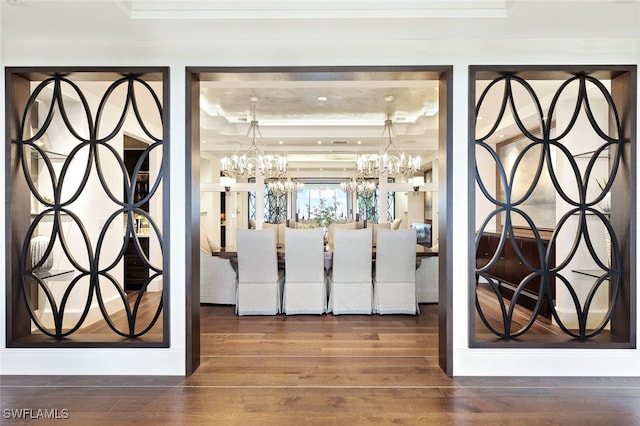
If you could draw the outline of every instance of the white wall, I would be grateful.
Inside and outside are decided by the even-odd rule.
[[[404,40],[360,39],[356,26],[349,35],[337,44],[333,39],[278,39],[273,35],[265,39],[247,39],[235,38],[221,41],[185,42],[175,39],[147,42],[134,39],[113,43],[98,41],[68,40],[64,43],[42,40],[3,41],[0,63],[5,66],[77,66],[112,66],[155,65],[171,67],[171,114],[170,129],[171,185],[170,189],[171,241],[170,277],[171,281],[171,347],[164,349],[1,349],[1,374],[160,374],[179,375],[184,373],[185,333],[185,175],[185,66],[250,66],[379,65],[453,65],[453,149],[449,154],[453,159],[452,181],[453,205],[452,239],[448,242],[454,254],[453,277],[453,374],[458,375],[640,375],[640,357],[637,350],[547,350],[469,349],[467,300],[469,272],[467,244],[468,236],[468,173],[467,167],[468,66],[474,64],[638,64],[640,60],[640,40],[590,39],[543,40],[474,39],[423,40],[418,37]],[[5,292],[0,291],[0,316],[4,316]],[[0,327],[0,340],[5,341],[4,327]],[[0,114],[0,127],[4,129],[4,114]],[[6,275],[5,264],[0,269]]]
[[[220,245],[220,210],[219,191],[202,191],[200,197],[200,213],[201,228],[203,226],[209,236]],[[210,156],[200,158],[200,177],[201,183],[219,183],[219,166],[218,168],[219,161],[217,158]]]

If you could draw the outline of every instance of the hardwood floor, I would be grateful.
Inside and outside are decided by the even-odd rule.
[[[476,287],[476,294],[484,312],[486,318],[496,330],[504,331],[503,320],[495,294],[487,285],[481,284]],[[534,323],[526,334],[539,335],[564,335],[563,331],[558,326],[553,324],[552,320],[541,315],[538,315]],[[518,330],[524,327],[528,323],[532,316],[532,311],[516,304],[512,321],[512,331]],[[476,312],[476,333],[480,333],[491,334],[483,323],[479,315]],[[505,298],[503,300],[507,310],[511,305],[511,301]]]
[[[2,376],[0,424],[37,424],[37,420],[8,418],[14,409],[31,409],[34,417],[39,409],[67,410],[68,419],[56,421],[60,424],[104,425],[125,424],[182,425],[366,425],[371,424],[450,425],[525,425],[529,424],[640,425],[640,378],[540,378],[518,377],[496,378],[447,377],[437,365],[437,305],[421,305],[420,316],[391,315],[297,316],[238,317],[231,306],[202,306],[202,364],[192,377],[48,377]]]

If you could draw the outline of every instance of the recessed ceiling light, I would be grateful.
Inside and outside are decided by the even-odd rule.
[[[358,145],[362,144],[362,142],[363,141],[359,140],[357,142]]]
[[[281,139],[278,143],[281,145],[284,143]]]
[[[318,140],[317,143],[318,144],[322,144],[322,140]]]
[[[503,134],[499,134],[497,137],[501,139],[505,137],[505,135]]]
[[[320,102],[324,102],[327,101],[328,98],[325,96],[318,96],[317,100]]]

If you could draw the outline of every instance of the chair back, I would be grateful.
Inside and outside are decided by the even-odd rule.
[[[209,231],[204,223],[200,223],[200,247],[210,255],[212,252],[220,249],[220,245],[216,243],[213,237]]]
[[[339,282],[362,283],[366,282],[371,283],[372,279],[371,273],[372,245],[372,232],[371,228],[357,229],[352,229],[336,228],[334,235],[332,277],[335,282]]]
[[[385,223],[373,224],[372,223],[373,239],[373,245],[376,246],[377,244],[377,233],[378,229],[390,229],[391,227],[391,223],[389,222],[383,222]]]
[[[307,229],[301,229],[285,228],[285,269],[287,282],[304,283],[324,281],[324,257],[323,228]]]
[[[238,281],[245,283],[254,283],[275,282],[278,278],[276,240],[276,228],[261,230],[257,230],[237,229],[238,276]]]
[[[417,239],[416,230],[412,228],[411,229],[401,230],[379,229],[377,235],[376,258],[376,281],[381,282],[415,282],[416,256],[416,249]]]
[[[357,223],[355,222],[338,223],[334,222],[329,225],[328,230],[327,241],[329,246],[333,248],[334,242],[334,237],[335,229],[339,228],[342,229],[354,229],[355,231]]]
[[[200,303],[210,303],[235,305],[236,301],[236,279],[237,281],[236,272],[232,266],[230,260],[215,256],[212,256],[210,252],[201,247],[200,254]]]
[[[273,228],[277,230],[276,233],[277,231],[276,237],[277,235],[276,243],[278,246],[282,246],[285,243],[284,238],[286,223],[277,224],[267,223],[266,222],[262,224],[262,229],[268,229]]]
[[[201,223],[200,228],[200,248],[206,252],[207,252],[210,256],[212,251],[209,243],[207,237],[206,231],[203,225]]]

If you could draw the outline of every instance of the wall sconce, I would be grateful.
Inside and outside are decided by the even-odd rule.
[[[412,185],[414,192],[414,194],[417,194],[419,190],[419,187],[425,183],[424,178],[424,176],[415,176],[410,179],[410,184]]]
[[[236,181],[234,178],[227,176],[221,176],[220,179],[220,183],[223,187],[224,185],[225,192],[229,192],[231,189],[231,185],[236,183]]]

